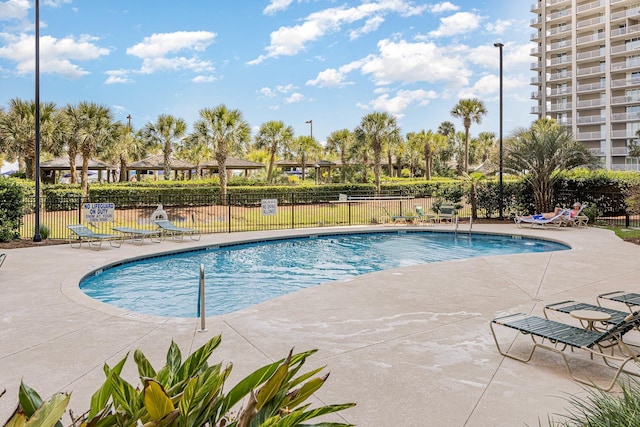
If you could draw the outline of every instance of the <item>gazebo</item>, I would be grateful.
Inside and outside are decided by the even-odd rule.
[[[128,164],[126,168],[130,171],[136,171],[136,175],[138,180],[140,179],[141,172],[146,172],[153,171],[155,179],[157,179],[157,172],[164,170],[164,155],[149,155],[141,160]],[[193,164],[171,157],[171,169],[174,174],[174,179],[178,179],[178,171],[188,172],[190,177],[192,170],[196,168]]]
[[[62,172],[70,171],[70,163],[68,157],[59,157],[50,160],[41,162],[40,167],[41,175],[46,182],[55,183],[60,181]],[[97,177],[98,181],[103,181],[103,172],[107,172],[107,180],[108,178],[108,172],[114,169],[113,165],[107,163],[96,159],[90,159],[88,165],[89,171],[96,171],[98,175]],[[81,155],[77,155],[75,159],[75,167],[76,171],[81,171],[82,167],[83,159]]]
[[[261,169],[265,168],[264,164],[243,159],[232,157],[228,157],[225,163],[226,170],[240,170],[244,171],[244,176],[247,177],[249,176],[249,171]],[[219,173],[219,168],[217,160],[213,160],[202,163],[200,166],[203,171],[206,170],[210,171],[212,173]]]

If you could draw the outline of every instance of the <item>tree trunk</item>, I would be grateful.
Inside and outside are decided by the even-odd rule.
[[[267,182],[270,183],[272,182],[273,168],[274,163],[275,159],[275,151],[271,151],[270,156],[267,178]]]
[[[84,155],[83,154],[82,168],[82,172],[81,176],[82,180],[82,191],[83,197],[86,197],[88,193],[88,169],[89,157]]]

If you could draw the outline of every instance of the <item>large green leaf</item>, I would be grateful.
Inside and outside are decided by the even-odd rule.
[[[106,364],[103,365],[103,370],[106,376],[106,379],[102,386],[92,395],[90,406],[90,410],[87,418],[90,420],[104,410],[111,394],[111,382],[112,384],[111,376],[119,376],[128,357],[128,352],[112,369]]]
[[[305,383],[298,389],[287,396],[288,398],[282,404],[291,409],[295,408],[303,402],[307,400],[310,396],[323,386],[329,376],[327,375],[321,378],[315,378],[311,379]]]
[[[134,360],[137,365],[138,369],[139,376],[142,378],[156,378],[156,372],[144,354],[139,350],[134,351]]]
[[[118,375],[114,375],[112,378],[112,390],[111,395],[117,410],[123,412],[131,418],[137,413],[140,408],[138,401],[138,396],[136,390],[129,383],[125,381]]]
[[[21,381],[18,394],[19,402],[22,409],[27,418],[31,417],[43,403],[42,399],[36,391],[25,384]]]
[[[219,345],[221,341],[221,335],[217,335],[211,339],[188,357],[178,371],[178,378],[181,380],[191,377],[203,369],[207,367],[207,361],[213,352]]]
[[[291,360],[293,350],[291,350],[284,362],[278,367],[274,373],[259,390],[256,395],[257,405],[257,409],[259,410],[273,397],[278,393],[287,377]]]
[[[22,427],[26,424],[27,419],[26,415],[23,412],[19,411],[15,411],[12,416],[8,419],[4,426],[5,427]]]
[[[24,427],[55,427],[65,412],[70,399],[70,394],[64,393],[57,393],[47,401],[43,403],[29,419],[26,423]]]
[[[166,358],[167,366],[170,372],[169,379],[169,383],[164,386],[172,386],[176,382],[181,380],[177,376],[178,370],[180,369],[181,363],[182,358],[180,350],[176,343],[172,339]]]
[[[152,420],[160,420],[175,409],[171,400],[159,383],[153,380],[147,379],[149,380],[145,380],[144,391],[144,404],[147,411]]]

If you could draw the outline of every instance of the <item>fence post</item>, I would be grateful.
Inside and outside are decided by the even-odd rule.
[[[628,228],[629,228],[630,224],[630,216],[628,212],[625,212],[625,227]]]
[[[81,224],[82,222],[82,217],[81,219],[82,213],[82,209],[83,199],[82,201],[83,196],[82,195],[78,195],[78,222],[76,223]]]
[[[290,201],[291,205],[291,228],[294,229],[295,229],[295,193],[293,192],[291,192],[291,197]]]
[[[228,233],[230,233],[232,232],[231,225],[231,200],[231,196],[228,192],[225,196],[225,200],[227,204],[228,210]]]

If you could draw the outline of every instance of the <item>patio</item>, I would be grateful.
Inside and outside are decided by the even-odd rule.
[[[205,235],[200,242],[125,244],[120,248],[104,248],[100,251],[78,250],[65,245],[6,250],[8,258],[0,270],[0,388],[8,391],[0,400],[0,421],[7,420],[17,401],[17,390],[21,379],[45,398],[58,391],[73,391],[70,406],[76,414],[87,408],[91,395],[104,380],[102,364],[115,362],[139,347],[155,365],[162,362],[172,338],[185,355],[221,332],[223,342],[210,361],[234,362],[234,370],[228,384],[233,384],[258,367],[284,357],[292,346],[297,352],[317,347],[320,351],[307,362],[309,368],[324,364],[331,377],[315,396],[324,403],[357,402],[357,406],[339,414],[345,422],[371,427],[401,424],[407,426],[499,426],[544,425],[548,414],[565,413],[567,396],[585,394],[584,388],[570,380],[558,355],[539,351],[529,365],[501,357],[496,350],[489,329],[490,320],[505,313],[528,312],[541,315],[544,304],[570,299],[594,303],[597,293],[619,290],[639,291],[640,246],[621,241],[611,232],[598,229],[518,229],[512,222],[502,225],[476,224],[473,231],[543,237],[568,243],[573,249],[559,252],[474,258],[389,270],[313,287],[229,314],[207,318],[207,332],[198,332],[199,319],[162,318],[131,313],[90,299],[77,288],[78,281],[93,269],[125,258],[246,239],[329,231],[333,228]],[[578,353],[571,355],[575,367],[587,369],[594,378],[608,377],[610,370]],[[131,382],[138,384],[132,354],[122,375]],[[520,336],[512,347],[525,349],[527,343]],[[434,227],[452,230],[451,224]]]

